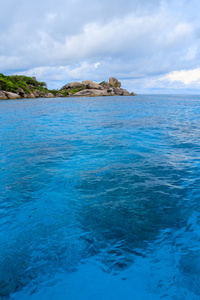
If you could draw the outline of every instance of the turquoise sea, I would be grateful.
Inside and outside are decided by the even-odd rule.
[[[150,95],[139,95],[135,97],[68,98],[48,99],[33,99],[0,101],[0,299],[25,300],[152,300],[162,299],[185,300],[200,300],[200,96]]]

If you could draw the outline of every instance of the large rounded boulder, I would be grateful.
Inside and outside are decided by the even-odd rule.
[[[7,98],[7,97],[3,91],[0,91],[0,99],[2,100],[6,100]]]
[[[5,95],[6,95],[8,99],[20,99],[21,97],[16,93],[5,91]]]
[[[78,82],[73,82],[69,83],[62,87],[61,90],[63,90],[75,88],[81,87],[84,85],[82,83]]]
[[[92,82],[90,84],[89,82],[86,86],[87,89],[97,89],[102,90],[103,88],[100,84]]]
[[[121,87],[121,83],[115,78],[114,77],[110,77],[109,80],[110,86],[115,87],[119,87],[120,88]]]

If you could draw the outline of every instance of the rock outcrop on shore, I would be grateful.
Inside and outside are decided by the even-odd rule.
[[[79,82],[75,82],[69,83],[62,87],[60,91],[61,92],[66,96],[71,96],[78,97],[89,96],[93,97],[100,96],[106,96],[123,95],[121,96],[137,95],[134,93],[130,93],[125,89],[121,89],[121,84],[116,78],[112,77],[111,77],[108,82],[103,81],[99,84],[91,81],[91,80],[82,81],[82,83]]]
[[[82,83],[78,82],[72,82],[65,85],[59,90],[48,90],[46,84],[47,83],[37,81],[35,77],[19,76],[20,75],[10,76],[6,76],[0,73],[0,99],[4,100],[9,99],[34,98],[39,98],[68,97],[87,97],[108,96],[112,96],[117,95],[124,96],[137,95],[134,93],[130,93],[126,90],[121,88],[121,84],[116,78],[112,77],[109,79],[109,83],[104,81],[99,84],[94,82],[90,80],[82,81]]]

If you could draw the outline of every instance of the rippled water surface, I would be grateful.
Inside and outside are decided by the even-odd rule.
[[[0,288],[0,299],[27,300],[109,300],[172,299],[177,300],[200,299],[200,100],[200,96],[147,96],[119,97],[18,100],[0,101]]]

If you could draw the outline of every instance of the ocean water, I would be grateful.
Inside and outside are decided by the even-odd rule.
[[[175,300],[200,299],[200,96],[141,95],[134,97],[115,97],[14,100],[0,101],[0,299],[25,300],[141,300],[171,299]]]

